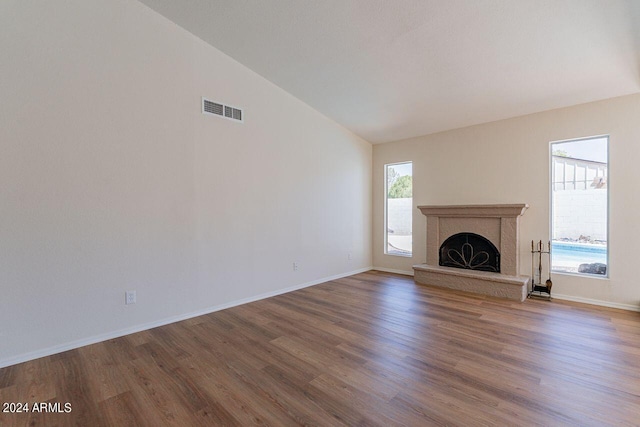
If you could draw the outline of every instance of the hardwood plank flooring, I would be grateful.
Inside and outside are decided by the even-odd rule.
[[[330,426],[515,425],[640,426],[640,313],[555,301],[530,300],[520,303],[418,285],[409,277],[372,271],[33,361],[0,369],[0,403],[71,403],[71,413],[0,413],[0,426],[190,426],[307,425]]]

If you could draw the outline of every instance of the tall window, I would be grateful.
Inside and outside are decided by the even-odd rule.
[[[552,255],[552,271],[604,276],[608,274],[608,136],[551,143],[552,199]]]
[[[385,165],[385,243],[385,254],[410,257],[412,254],[412,162],[405,162]]]

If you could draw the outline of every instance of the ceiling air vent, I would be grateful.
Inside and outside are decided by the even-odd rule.
[[[202,114],[211,114],[239,122],[243,122],[243,110],[239,108],[234,107],[202,98]]]

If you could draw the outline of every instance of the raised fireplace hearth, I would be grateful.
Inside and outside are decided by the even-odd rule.
[[[525,204],[501,204],[493,205],[418,206],[427,219],[427,264],[414,265],[416,283],[437,286],[523,301],[526,296],[529,278],[519,275],[519,218],[529,206]]]

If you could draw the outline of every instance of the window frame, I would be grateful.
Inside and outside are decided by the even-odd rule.
[[[553,266],[551,256],[549,258],[549,273],[558,274],[601,280],[609,280],[611,268],[610,257],[610,205],[610,188],[611,190],[610,181],[610,146],[611,138],[609,134],[601,134],[592,136],[559,140],[549,142],[549,240],[553,245],[554,219],[554,206],[553,195],[555,182],[554,181],[554,170],[553,157],[554,145],[563,143],[576,142],[599,139],[606,139],[607,167],[607,172],[606,225],[605,223],[607,241],[606,250],[606,274],[603,275],[597,274],[574,272],[570,272],[559,270],[553,270]]]
[[[411,253],[407,254],[399,253],[389,253],[388,250],[388,195],[389,188],[388,187],[388,168],[397,165],[402,165],[411,164],[412,190],[412,202],[413,200],[413,161],[399,161],[401,162],[396,162],[384,164],[384,186],[384,199],[383,232],[383,251],[384,255],[408,258],[412,258],[414,253],[413,242],[413,213],[412,211],[411,226],[411,237],[412,235]],[[413,203],[412,208],[413,210]]]

